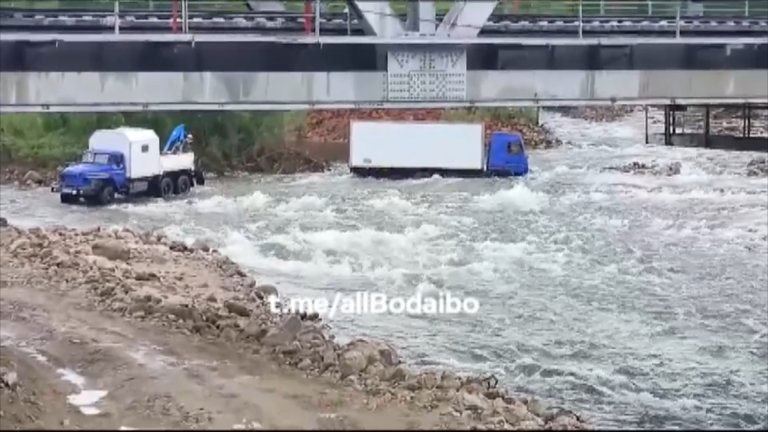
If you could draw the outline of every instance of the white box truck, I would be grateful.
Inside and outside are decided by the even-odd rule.
[[[59,184],[52,187],[52,191],[60,194],[61,203],[77,203],[82,197],[87,203],[107,205],[113,202],[116,194],[127,196],[136,194],[145,193],[164,198],[188,193],[195,184],[204,184],[203,174],[195,169],[195,155],[182,141],[170,142],[166,147],[175,150],[161,153],[159,137],[153,130],[129,127],[122,127],[114,129],[97,130],[90,137],[87,149],[78,163],[70,164],[59,175]]]
[[[354,174],[362,176],[394,178],[406,178],[430,176],[434,175],[468,177],[509,176],[520,176],[528,173],[528,160],[521,134],[513,132],[494,132],[486,144],[484,126],[480,123],[361,121],[352,120],[350,124],[349,168]]]

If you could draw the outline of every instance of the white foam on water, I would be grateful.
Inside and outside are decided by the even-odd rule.
[[[306,211],[310,210],[319,211],[325,210],[328,202],[327,198],[322,198],[315,195],[306,195],[299,197],[280,204],[276,208],[276,212],[287,212]]]
[[[422,210],[411,202],[397,195],[369,199],[366,203],[375,209],[398,213],[405,213],[418,212]]]
[[[532,191],[523,184],[517,184],[512,188],[499,191],[489,194],[483,194],[475,198],[475,204],[480,208],[486,210],[504,210],[527,211],[538,211],[548,204],[548,196],[544,193]]]
[[[273,200],[271,196],[257,190],[250,194],[233,198],[218,196],[213,197],[194,202],[192,206],[195,211],[202,213],[227,213],[239,211],[243,211],[260,210]]]

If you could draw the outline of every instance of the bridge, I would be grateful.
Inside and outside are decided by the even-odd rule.
[[[164,33],[181,26],[185,32],[204,33],[293,34],[312,31],[317,35],[377,35],[396,36],[402,33],[412,32],[417,34],[444,33],[449,26],[480,26],[479,36],[505,35],[550,36],[641,34],[648,37],[678,34],[685,36],[759,36],[768,33],[768,0],[580,0],[506,0],[487,2],[482,7],[464,4],[448,9],[450,2],[445,0],[402,3],[383,1],[352,1],[348,6],[344,0],[304,0],[304,11],[295,8],[303,6],[301,1],[288,2],[255,0],[237,2],[172,0],[126,0],[110,2],[67,0],[55,8],[30,8],[25,0],[5,0],[0,7],[0,27],[5,31],[87,33]],[[457,19],[470,20],[460,24]]]
[[[562,28],[547,34],[518,30],[516,34],[483,34],[498,1],[456,2],[440,21],[433,2],[419,1],[404,20],[384,1],[349,2],[364,35],[322,34],[320,8],[315,8],[313,32],[264,33],[252,26],[236,33],[196,32],[188,22],[194,14],[184,5],[180,33],[121,32],[114,20],[112,33],[100,28],[90,31],[2,30],[0,38],[0,111],[265,110],[289,110],[313,108],[507,106],[551,106],[601,104],[648,104],[667,105],[768,103],[768,31],[749,33],[766,25],[752,16],[739,18],[747,32],[723,29],[739,26],[721,22],[693,35],[685,34],[683,22],[701,18],[683,17],[678,9],[673,20],[675,32],[632,30],[613,24],[591,34],[584,16],[580,15],[573,33]],[[542,25],[570,25],[544,17]],[[663,27],[669,18],[645,18]],[[508,17],[496,15],[497,24]],[[735,23],[736,17],[718,19]]]

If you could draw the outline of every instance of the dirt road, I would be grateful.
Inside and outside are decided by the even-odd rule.
[[[340,347],[317,320],[272,316],[265,312],[264,292],[275,288],[259,287],[228,260],[203,246],[192,249],[149,234],[92,231],[85,233],[64,229],[49,231],[0,228],[0,398],[0,428],[163,428],[398,429],[462,427],[583,428],[581,421],[571,413],[546,410],[533,400],[511,398],[504,392],[446,372],[410,373],[401,366],[395,351],[385,345],[362,340]]]

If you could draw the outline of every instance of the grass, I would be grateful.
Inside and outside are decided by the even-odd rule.
[[[101,128],[111,128],[125,125],[150,128],[157,132],[163,145],[168,135],[177,124],[184,122],[195,138],[195,148],[203,166],[214,171],[220,171],[241,166],[254,156],[258,150],[268,147],[282,145],[290,134],[303,122],[304,113],[260,112],[232,112],[216,113],[118,113],[84,114],[4,114],[0,123],[0,157],[5,163],[46,168],[52,168],[74,159],[86,148],[90,133]]]

